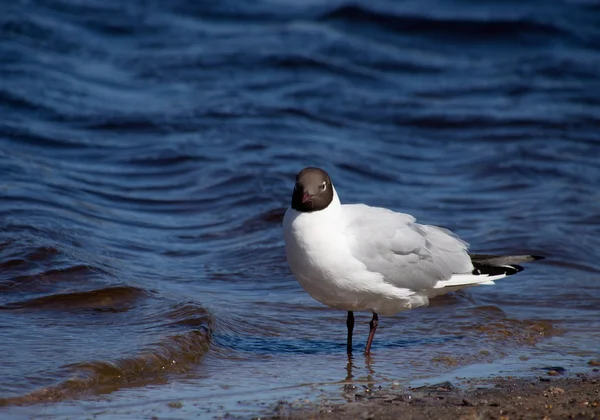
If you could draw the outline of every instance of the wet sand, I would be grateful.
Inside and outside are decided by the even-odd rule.
[[[355,400],[345,403],[332,403],[325,401],[318,403],[280,402],[271,416],[261,418],[280,419],[462,419],[500,419],[504,420],[523,419],[600,419],[600,374],[597,368],[590,367],[589,375],[583,373],[564,378],[555,376],[561,372],[551,372],[547,375],[525,379],[503,378],[470,380],[456,386],[448,382],[427,387],[406,389],[355,387],[349,393]]]

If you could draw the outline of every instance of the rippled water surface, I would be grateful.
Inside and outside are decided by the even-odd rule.
[[[554,361],[568,368],[599,354],[600,308],[600,3],[593,1],[522,2],[364,1],[199,1],[4,1],[0,18],[0,405],[3,415],[127,417],[165,413],[170,417],[229,413],[246,416],[279,399],[310,395],[343,395],[344,384],[411,382],[444,376],[457,369],[477,375],[500,369],[526,372]],[[429,307],[382,319],[371,360],[357,354],[349,363],[345,354],[345,313],[323,307],[305,294],[287,269],[280,225],[298,169],[310,164],[328,169],[343,202],[364,202],[414,214],[421,222],[442,225],[456,231],[478,252],[543,254],[549,258],[492,287],[473,288],[434,300]],[[365,346],[370,314],[357,314],[355,347]]]

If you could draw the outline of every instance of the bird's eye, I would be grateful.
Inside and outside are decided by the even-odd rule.
[[[299,189],[300,190],[302,189],[302,185],[298,182],[296,182],[295,185],[295,189]]]
[[[324,181],[320,186],[321,191],[325,191],[327,187],[327,183]]]

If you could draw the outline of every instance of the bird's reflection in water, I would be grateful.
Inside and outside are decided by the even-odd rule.
[[[352,381],[354,377],[353,372],[354,365],[353,364],[353,358],[351,354],[348,354],[347,357],[346,371],[347,373],[346,377],[345,382],[350,382]]]
[[[361,369],[357,364],[357,360],[361,358],[355,358],[351,355],[348,355],[346,365],[346,376],[342,389],[345,399],[351,401],[356,398],[356,394],[359,389],[364,389],[366,393],[370,393],[375,385],[375,372],[373,368],[373,357],[370,355],[361,356],[364,357],[364,368],[367,376],[355,378],[354,372]]]

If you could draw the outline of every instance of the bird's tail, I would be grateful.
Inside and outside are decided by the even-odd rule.
[[[523,270],[522,266],[517,264],[538,260],[546,258],[542,256],[529,255],[503,256],[480,254],[471,254],[470,256],[474,269],[472,274],[477,275],[482,275],[495,276],[504,274],[506,276],[518,273]]]
[[[523,270],[523,267],[517,264],[542,259],[545,257],[532,255],[504,256],[475,254],[470,255],[474,270],[470,273],[453,275],[450,279],[438,282],[433,289],[443,289],[443,291],[434,291],[431,297],[434,295],[444,294],[455,290],[459,290],[465,287],[476,285],[493,285],[494,281],[519,272]]]

